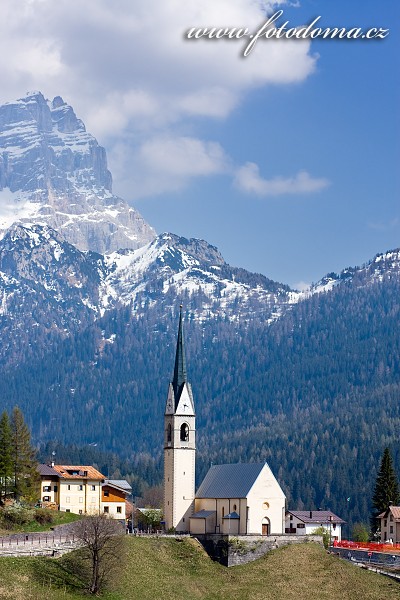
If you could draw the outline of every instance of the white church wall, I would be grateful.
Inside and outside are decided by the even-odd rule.
[[[284,533],[285,504],[285,496],[280,486],[268,465],[266,464],[255,482],[248,495],[248,534],[262,534],[262,524],[269,524],[269,534],[280,534]]]

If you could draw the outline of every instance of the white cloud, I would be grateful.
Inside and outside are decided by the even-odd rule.
[[[258,165],[252,162],[248,162],[239,168],[235,176],[234,182],[236,187],[242,191],[260,196],[275,196],[291,194],[303,194],[316,192],[326,188],[329,184],[329,180],[322,178],[313,178],[305,171],[301,171],[293,177],[288,178],[278,177],[270,179],[265,179],[260,175]]]
[[[246,40],[186,41],[183,33],[193,26],[247,27],[254,32],[265,19],[264,9],[283,2],[258,2],[250,0],[166,0],[161,3],[157,0],[121,0],[111,3],[107,0],[22,0],[18,3],[3,0],[0,11],[0,61],[3,76],[2,99],[7,100],[30,89],[40,89],[47,95],[61,94],[78,109],[81,116],[87,121],[90,116],[92,128],[98,123],[104,130],[104,113],[118,109],[122,115],[119,126],[136,125],[146,116],[150,119],[163,113],[164,121],[174,120],[188,113],[215,117],[227,116],[245,90],[271,83],[289,83],[303,80],[313,72],[317,58],[310,55],[308,42],[287,41],[282,43],[260,41],[248,59],[238,57]],[[27,83],[20,89],[22,81]]]
[[[133,158],[133,162],[146,165],[145,173],[150,172],[149,155],[154,158],[154,176],[161,175],[167,189],[179,187],[192,176],[212,174],[221,170],[223,149],[214,147],[212,142],[193,142],[200,134],[192,129],[201,127],[201,119],[219,119],[228,117],[250,90],[271,84],[290,84],[303,81],[315,71],[317,56],[311,54],[309,41],[288,41],[282,42],[259,40],[250,56],[243,58],[241,54],[248,40],[184,40],[184,32],[196,26],[246,27],[255,32],[265,20],[265,11],[290,3],[285,0],[268,1],[250,0],[140,0],[24,0],[2,0],[0,11],[0,65],[2,76],[1,102],[20,97],[29,89],[41,90],[49,99],[59,94],[75,108],[77,114],[102,144],[114,151],[110,164],[123,146]],[[151,139],[163,139],[163,144],[174,138],[174,152],[168,156],[171,173],[160,167],[159,155],[151,145]],[[125,161],[128,171],[119,170],[120,176],[134,187],[131,161]],[[198,159],[198,164],[190,167],[179,152],[182,147]]]
[[[120,188],[129,192],[129,197],[134,198],[158,194],[164,191],[176,191],[182,189],[190,178],[216,175],[230,173],[231,169],[229,159],[218,142],[207,142],[191,137],[160,136],[145,141],[133,154],[125,144],[118,144],[113,148],[111,165],[112,171],[120,177]],[[132,188],[129,178],[124,181],[124,171],[128,170],[128,162],[135,181]]]

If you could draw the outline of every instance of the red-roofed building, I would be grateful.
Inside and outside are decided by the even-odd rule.
[[[131,490],[129,484],[124,480],[106,480],[104,475],[91,466],[83,465],[53,465],[39,464],[38,469],[41,479],[41,495],[40,500],[43,507],[49,507],[63,511],[78,514],[94,514],[105,513],[116,519],[125,521],[125,501]]]

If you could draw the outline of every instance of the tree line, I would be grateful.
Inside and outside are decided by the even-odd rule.
[[[0,420],[0,504],[4,504],[6,499],[12,498],[18,501],[22,499],[31,502],[37,500],[39,476],[37,469],[36,453],[31,443],[31,434],[20,409],[16,406],[13,410],[10,417],[7,411],[3,411]]]

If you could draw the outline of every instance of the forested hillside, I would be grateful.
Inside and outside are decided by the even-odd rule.
[[[197,411],[198,479],[202,478],[210,463],[267,460],[287,493],[290,508],[330,508],[348,521],[367,520],[370,500],[380,457],[385,446],[390,446],[399,472],[400,393],[399,278],[392,270],[382,270],[378,276],[365,269],[326,293],[316,294],[294,306],[271,325],[259,320],[233,323],[223,318],[200,322],[191,318],[192,301],[198,304],[200,297],[183,296],[188,369]],[[117,452],[124,460],[127,473],[146,464],[144,477],[155,484],[162,450],[163,414],[168,384],[173,369],[178,303],[175,314],[165,314],[159,305],[149,306],[145,318],[135,319],[129,306],[108,313],[98,322],[68,339],[55,341],[50,353],[38,347],[36,359],[4,371],[0,383],[1,395],[6,406],[20,405],[38,443],[51,439],[66,443],[96,444],[96,450]]]

